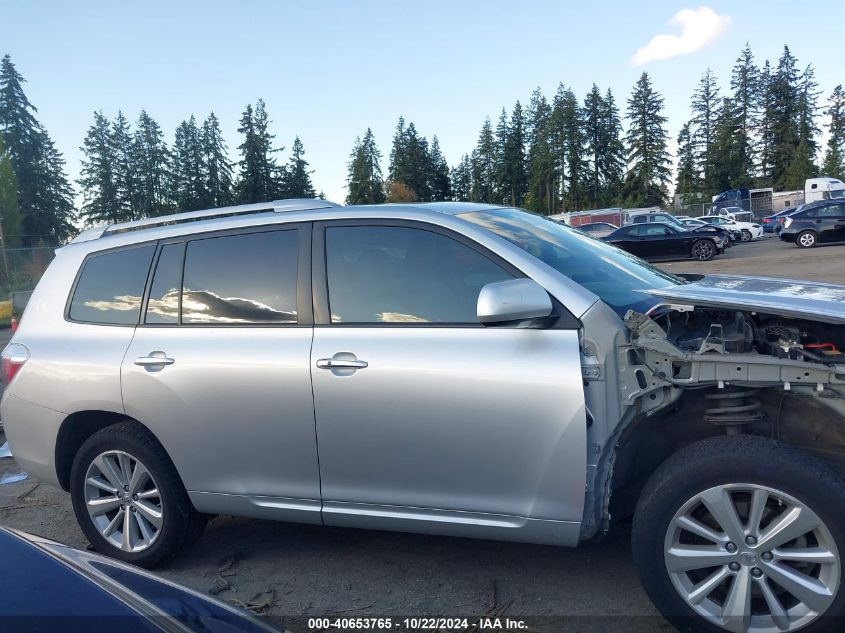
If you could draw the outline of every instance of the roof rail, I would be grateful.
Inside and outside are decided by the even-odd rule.
[[[289,199],[258,203],[179,213],[98,227],[85,231],[75,238],[72,243],[88,241],[111,235],[150,228],[223,217],[229,217],[274,212],[296,211],[340,207],[341,205],[322,199]]]

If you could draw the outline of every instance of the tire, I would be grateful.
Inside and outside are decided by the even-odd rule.
[[[753,237],[750,231],[746,229],[742,229],[741,232],[741,241],[744,242],[750,242],[753,238]]]
[[[841,553],[845,553],[845,482],[825,464],[787,445],[758,436],[722,436],[698,442],[672,455],[650,478],[637,504],[632,531],[633,558],[642,582],[653,603],[676,628],[689,633],[716,633],[728,630],[754,633],[776,627],[771,613],[779,613],[765,595],[766,587],[787,614],[786,631],[800,630],[804,633],[829,633],[842,631],[845,620],[845,591],[842,587]],[[829,596],[811,592],[803,593],[823,617],[811,611],[800,614],[806,604],[774,581],[802,590],[800,584],[789,584],[794,578],[828,588]],[[734,613],[754,613],[750,619],[722,620],[722,608],[742,593],[734,588],[751,587],[751,609],[741,605]],[[823,563],[788,563],[802,548],[817,548],[813,555]],[[740,524],[725,530],[714,528],[716,513],[723,517],[737,516]],[[686,572],[680,561],[690,561],[689,554],[701,556],[703,547],[712,550],[711,559],[704,564],[699,557]],[[764,501],[761,522],[751,520],[750,509],[758,497]],[[786,524],[790,518],[795,520],[781,532],[783,541],[779,545],[773,527],[782,519]],[[700,589],[701,600],[693,606],[680,593]],[[683,526],[703,526],[711,538],[696,535]],[[702,496],[719,511],[712,515],[701,500]],[[722,573],[724,580],[707,589],[702,589],[709,580],[716,581]],[[699,522],[679,525],[691,516]],[[724,514],[727,507],[739,512]]]
[[[707,261],[713,258],[716,253],[716,248],[712,240],[702,239],[693,243],[691,250],[691,257],[700,261]]]
[[[807,231],[803,231],[796,236],[795,243],[798,247],[803,248],[812,248],[816,246],[817,242],[817,236],[815,232],[810,230],[805,230]]]
[[[71,470],[70,489],[74,511],[81,529],[97,552],[144,568],[154,568],[172,559],[175,555],[195,542],[202,533],[208,518],[194,509],[175,467],[161,444],[137,422],[125,421],[102,429],[87,439],[76,454]],[[133,485],[126,485],[121,491],[120,483]]]

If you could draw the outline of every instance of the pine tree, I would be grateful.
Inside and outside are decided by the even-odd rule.
[[[828,129],[828,136],[827,147],[822,168],[823,175],[841,179],[845,179],[845,93],[841,84],[835,87],[829,99],[829,106],[826,113],[830,118]]]
[[[693,143],[689,121],[682,126],[677,139],[678,154],[677,175],[675,189],[675,193],[680,199],[681,204],[689,204],[699,200],[701,192],[701,187],[697,165],[695,147]]]
[[[419,135],[413,122],[410,122],[405,132],[404,147],[404,158],[402,162],[405,171],[398,180],[406,185],[410,190],[414,192],[418,201],[432,201],[432,195],[430,180],[430,175],[433,171],[429,162],[429,149],[427,139]]]
[[[249,104],[243,113],[238,130],[244,137],[242,144],[238,148],[242,157],[239,163],[240,169],[236,190],[238,200],[242,203],[249,203],[269,201],[274,198],[279,188],[280,169],[275,160],[274,153],[281,150],[274,149],[272,144],[274,136],[269,133],[269,119],[263,99],[259,99],[254,109]]]
[[[582,121],[582,113],[577,99],[572,90],[560,84],[553,101],[551,117],[552,139],[552,146],[555,157],[555,164],[563,210],[578,210],[582,205],[584,196],[582,182],[586,171],[584,128]]]
[[[438,138],[434,134],[430,147],[427,161],[430,172],[429,177],[429,188],[432,201],[443,201],[450,200],[452,196],[449,167],[447,162],[441,151]]]
[[[0,62],[0,129],[17,183],[17,199],[23,228],[21,241],[26,246],[44,242],[55,244],[65,241],[75,230],[72,224],[74,216],[73,193],[64,170],[65,162],[47,133],[35,118],[36,108],[27,98],[21,85],[26,81],[17,71],[8,54]]]
[[[472,165],[470,157],[465,153],[459,162],[451,171],[451,184],[454,201],[472,201]]]
[[[133,134],[128,121],[120,109],[112,125],[111,142],[113,147],[114,169],[115,184],[120,217],[130,220],[136,220],[142,218],[141,205],[141,184],[133,149]]]
[[[4,144],[2,135],[0,135],[0,225],[3,241],[1,245],[5,248],[16,247],[20,245],[22,228],[21,218],[18,204],[17,191],[18,187],[10,156]]]
[[[625,173],[626,157],[621,119],[614,97],[609,87],[604,97],[603,124],[603,158],[600,170],[600,175],[603,185],[601,204],[607,206],[615,203],[620,197]]]
[[[377,147],[372,131],[369,127],[364,135],[363,140],[357,138],[348,165],[347,192],[346,204],[382,204],[386,199],[380,162],[381,154]]]
[[[501,110],[499,118],[494,134],[495,151],[494,184],[494,198],[497,203],[501,203],[507,199],[508,195],[506,191],[508,187],[506,183],[506,160],[505,156],[508,133],[508,120],[507,113],[504,107]]]
[[[748,187],[753,184],[755,172],[755,154],[754,135],[758,125],[761,86],[760,85],[760,74],[755,64],[750,46],[747,42],[732,70],[731,82],[732,102],[739,136],[736,143],[738,165],[734,180],[737,187]]]
[[[176,129],[173,147],[172,178],[172,198],[179,212],[197,210],[209,207],[210,203],[203,166],[201,147],[200,131],[193,114],[189,119],[181,122]]]
[[[518,100],[515,105],[509,123],[505,117],[504,137],[501,141],[502,145],[499,151],[498,195],[504,203],[521,207],[528,190],[528,176],[526,166],[525,146],[526,142],[525,135],[526,124],[521,104]]]
[[[139,197],[138,208],[141,217],[157,216],[170,212],[169,196],[170,186],[170,154],[165,142],[163,133],[158,123],[142,109],[136,125],[132,149],[134,164],[137,173]]]
[[[716,167],[713,151],[714,147],[717,110],[720,104],[719,90],[715,76],[709,67],[702,77],[697,88],[692,97],[691,106],[693,116],[690,122],[693,142],[696,150],[697,167],[702,179],[702,186],[706,193],[715,193],[719,191],[714,181],[713,171]]]
[[[130,219],[122,214],[117,183],[116,164],[111,124],[101,111],[94,112],[94,122],[88,131],[81,147],[84,156],[78,182],[83,192],[83,204],[81,210],[81,218],[88,224],[121,222]]]
[[[400,116],[397,123],[393,137],[391,150],[389,158],[389,164],[388,179],[392,182],[398,182],[407,173],[405,145],[406,147],[406,133],[404,117]]]
[[[818,169],[814,162],[819,146],[816,138],[820,131],[816,122],[818,110],[818,88],[813,67],[809,64],[800,76],[799,85],[798,124],[798,142],[806,145],[813,168],[810,178],[817,175]],[[800,187],[803,188],[803,181]]]
[[[310,174],[314,171],[308,169],[308,163],[304,157],[305,152],[304,147],[299,137],[296,136],[291,149],[291,157],[287,167],[284,172],[284,180],[282,184],[282,198],[316,198],[316,193],[313,187]]]
[[[799,123],[800,113],[800,75],[797,70],[797,61],[787,46],[778,63],[778,68],[771,78],[770,85],[772,105],[770,129],[771,137],[771,162],[770,178],[775,188],[784,188],[785,182],[786,170],[794,158],[800,139]]]
[[[528,172],[528,189],[524,204],[527,209],[547,215],[552,214],[558,205],[555,166],[551,135],[551,107],[538,87],[532,94],[529,104],[526,128],[526,132],[529,146],[527,158]]]
[[[473,185],[472,200],[482,202],[495,203],[495,185],[496,147],[491,123],[488,117],[481,129],[476,147],[471,155],[472,169],[472,181]]]
[[[742,176],[742,146],[743,142],[741,112],[729,98],[724,98],[717,112],[712,151],[712,169],[710,179],[712,192],[719,192],[737,188],[747,183]]]
[[[200,148],[203,175],[205,179],[204,188],[209,206],[216,207],[223,207],[233,203],[233,173],[232,164],[228,157],[228,148],[223,138],[218,119],[212,111],[203,123],[200,135]]]
[[[769,61],[766,60],[760,73],[759,80],[759,99],[758,154],[759,159],[758,176],[758,186],[771,186],[773,166],[775,162],[775,140],[774,135],[775,113],[775,103],[773,87],[773,80],[774,76]]]
[[[644,72],[636,84],[631,96],[628,100],[627,117],[629,123],[626,138],[629,168],[623,189],[626,204],[633,207],[660,205],[664,202],[666,194],[666,184],[670,178],[670,158],[666,148],[667,142],[666,117],[662,115],[664,101],[661,95],[654,90],[650,77]]]

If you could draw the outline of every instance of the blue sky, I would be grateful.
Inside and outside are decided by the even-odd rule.
[[[648,71],[665,98],[671,138],[688,117],[689,96],[708,65],[726,88],[732,63],[747,40],[759,60],[776,60],[787,43],[802,64],[813,63],[824,101],[837,83],[845,83],[841,41],[845,4],[831,0],[816,0],[811,8],[787,1],[708,2],[709,12],[698,3],[607,1],[582,2],[424,1],[355,1],[128,2],[27,2],[0,0],[0,55],[8,53],[28,82],[25,87],[42,121],[67,159],[69,175],[78,177],[82,139],[97,109],[112,117],[120,108],[133,121],[143,107],[163,126],[169,143],[177,124],[192,113],[201,119],[212,109],[219,116],[234,159],[239,141],[237,122],[245,104],[262,97],[266,101],[277,143],[289,148],[295,135],[302,137],[316,187],[338,202],[345,197],[346,162],[355,138],[371,126],[383,154],[386,172],[392,130],[400,113],[426,136],[437,134],[450,165],[472,149],[485,116],[496,119],[502,106],[510,110],[517,98],[525,104],[536,85],[550,97],[561,81],[583,97],[595,81],[603,91],[609,86],[622,106],[642,70]],[[678,35],[686,28],[683,38],[660,39],[638,54],[657,34]],[[673,25],[672,18],[684,9],[695,10]]]

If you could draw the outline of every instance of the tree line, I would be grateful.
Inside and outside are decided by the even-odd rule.
[[[632,207],[668,204],[674,191],[682,205],[709,201],[715,193],[741,187],[803,188],[804,179],[821,175],[845,178],[845,92],[840,84],[831,93],[826,108],[819,105],[819,92],[812,65],[802,67],[786,45],[776,65],[757,65],[747,43],[731,69],[729,89],[723,94],[713,70],[707,69],[690,98],[690,119],[683,124],[677,137],[677,156],[669,155],[664,100],[647,73],[643,73],[628,96],[623,113],[610,88],[602,91],[595,83],[582,101],[563,82],[549,99],[537,88],[531,95],[526,109],[518,100],[509,113],[503,108],[495,128],[488,117],[482,125],[476,145],[449,170],[449,199],[517,205],[545,214],[618,205]],[[426,154],[426,138],[419,138],[414,127],[401,118],[393,139],[388,178],[383,179],[379,164],[381,156],[369,129],[363,141],[357,141],[349,163],[347,203],[369,203],[387,201],[429,200],[442,193],[430,185],[439,156]],[[824,149],[820,145],[819,115],[827,116],[828,140]],[[677,176],[672,184],[673,165]]]
[[[347,204],[444,200],[475,201],[521,206],[544,214],[617,205],[631,207],[667,204],[673,192],[685,203],[705,201],[722,190],[748,186],[799,189],[806,178],[821,175],[845,178],[845,90],[838,84],[823,105],[812,65],[802,66],[786,46],[776,64],[757,64],[747,44],[731,69],[729,85],[723,90],[714,71],[707,69],[690,97],[690,116],[678,133],[676,157],[669,154],[664,100],[647,73],[642,74],[621,106],[610,89],[594,85],[582,99],[563,83],[548,97],[538,87],[527,100],[502,109],[495,125],[489,117],[483,122],[475,145],[450,168],[435,134],[430,140],[400,116],[392,138],[386,174],[382,171],[383,156],[370,129],[356,139],[348,161]],[[161,126],[143,109],[133,123],[121,111],[111,120],[98,110],[84,138],[82,168],[77,183],[81,205],[76,209],[74,188],[67,176],[65,160],[36,116],[38,112],[23,90],[24,81],[7,54],[0,62],[0,215],[6,246],[62,243],[76,232],[78,224],[127,221],[171,212],[316,195],[302,141],[295,137],[286,162],[281,160],[263,99],[246,106],[239,121],[238,159],[234,162],[213,111],[200,121],[192,114],[178,125],[171,144],[166,141]],[[828,141],[821,147],[820,117],[824,115]]]

